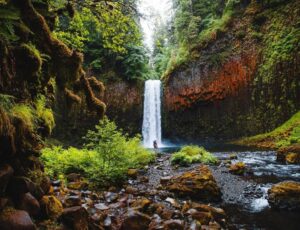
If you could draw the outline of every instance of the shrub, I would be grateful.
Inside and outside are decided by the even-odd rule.
[[[182,166],[187,166],[193,163],[215,164],[219,161],[218,160],[214,155],[213,155],[207,151],[202,147],[195,146],[191,145],[192,146],[184,146],[180,151],[173,154],[171,158],[171,163],[174,164],[178,164]]]
[[[4,108],[7,112],[8,111],[13,107],[14,103],[14,98],[15,100],[14,96],[9,95],[5,94],[0,94],[0,106]]]
[[[126,173],[129,168],[137,168],[147,164],[154,159],[154,154],[140,145],[141,141],[139,137],[129,138],[116,128],[115,122],[111,122],[106,118],[101,120],[94,131],[89,131],[84,139],[86,142],[84,149],[71,148],[65,149],[58,147],[46,148],[42,150],[42,159],[44,162],[46,168],[46,172],[52,177],[57,177],[63,174],[74,172],[80,173],[92,182],[97,186],[101,185],[102,186],[111,183],[116,183],[123,180],[126,176]]]

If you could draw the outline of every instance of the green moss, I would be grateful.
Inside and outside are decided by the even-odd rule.
[[[37,118],[41,121],[47,130],[50,135],[55,125],[55,120],[54,115],[52,109],[48,108],[46,108],[46,99],[44,96],[39,96],[35,101],[34,105],[35,103],[36,114]]]
[[[202,147],[195,146],[191,145],[193,146],[186,146],[182,147],[180,151],[173,154],[171,158],[171,163],[174,164],[178,164],[182,166],[187,166],[193,163],[215,164],[218,162],[217,158]]]
[[[30,65],[27,65],[27,69],[28,71],[28,67],[32,73],[36,73],[41,71],[42,63],[42,59],[41,54],[39,51],[33,44],[29,43],[24,43],[21,45],[21,49],[23,53],[25,56],[24,58],[26,58],[30,60]],[[23,66],[26,68],[26,65]]]
[[[35,128],[35,123],[34,110],[29,105],[21,104],[17,104],[13,106],[11,110],[11,115],[12,115],[19,118],[23,120],[26,125],[32,130]]]
[[[247,138],[242,139],[234,143],[245,145],[255,145],[260,147],[262,142],[263,143],[262,147],[272,147],[274,148],[287,147],[293,144],[300,143],[300,111],[283,124],[274,130],[270,132],[262,134]]]

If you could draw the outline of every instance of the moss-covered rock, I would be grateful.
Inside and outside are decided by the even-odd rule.
[[[200,166],[197,170],[189,171],[177,176],[175,176],[167,183],[166,188],[168,190],[175,193],[180,196],[187,197],[204,200],[219,200],[221,197],[221,192],[211,172],[208,167],[204,166]]]
[[[40,202],[41,209],[44,216],[45,217],[51,219],[55,219],[59,217],[63,212],[63,207],[60,201],[54,196],[43,196]]]
[[[236,162],[238,163],[232,164],[231,165],[229,169],[229,172],[236,175],[243,175],[246,169],[246,167],[245,163],[241,162]]]
[[[36,230],[36,226],[35,226],[27,212],[20,210],[16,210],[12,208],[6,208],[5,210],[0,213],[0,223],[1,229],[6,230]]]
[[[268,201],[272,208],[279,209],[296,210],[300,210],[300,184],[299,182],[289,181],[285,181],[280,183],[279,183],[272,186],[272,187],[268,192]]]

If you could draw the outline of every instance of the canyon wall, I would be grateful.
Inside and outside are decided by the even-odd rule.
[[[253,2],[246,7],[238,10],[239,17],[233,17],[225,32],[216,31],[211,40],[205,47],[201,47],[197,52],[199,57],[193,59],[171,72],[164,80],[164,101],[163,128],[165,137],[193,140],[203,140],[207,138],[228,139],[251,135],[271,130],[286,120],[300,108],[300,48],[299,44],[300,36],[299,22],[300,16],[300,8],[296,1],[288,1],[288,3],[266,8]]]
[[[107,110],[106,114],[111,120],[115,121],[119,128],[121,128],[127,133],[131,136],[137,134],[141,134],[142,123],[143,115],[143,102],[144,86],[144,82],[140,81],[136,81],[132,82],[124,81],[118,80],[120,81],[108,82],[106,84],[106,89],[105,93],[104,100],[107,106]]]

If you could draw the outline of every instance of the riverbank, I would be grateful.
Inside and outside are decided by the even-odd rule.
[[[221,161],[219,166],[208,166],[222,194],[222,199],[218,201],[205,201],[201,199],[190,199],[189,196],[180,197],[166,189],[166,183],[175,177],[188,173],[188,175],[199,168],[201,164],[195,164],[188,167],[171,166],[169,153],[159,154],[155,162],[139,170],[132,169],[129,173],[129,179],[117,188],[113,186],[106,191],[96,193],[83,188],[77,189],[69,185],[77,184],[76,180],[65,186],[53,181],[55,195],[60,199],[65,208],[72,209],[76,206],[84,207],[84,212],[88,213],[91,221],[83,221],[82,223],[97,225],[99,229],[136,229],[141,229],[140,226],[149,226],[149,229],[267,229],[282,229],[282,225],[287,229],[299,229],[298,213],[272,210],[269,206],[267,199],[267,190],[275,183],[286,180],[300,181],[300,166],[294,165],[286,165],[276,162],[276,155],[274,151],[264,152],[238,152],[227,151],[214,153]],[[228,169],[229,165],[240,161],[244,162],[246,166],[246,172],[241,176],[231,174]],[[198,223],[201,218],[202,228]],[[199,211],[199,207],[207,211]],[[215,218],[217,212],[220,218]],[[80,221],[75,219],[74,223]]]

